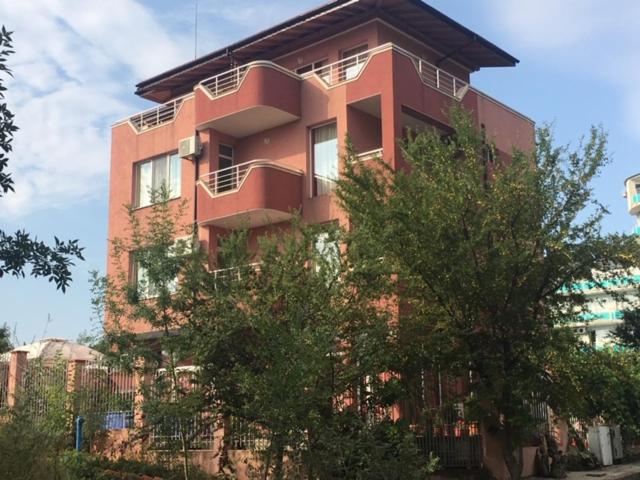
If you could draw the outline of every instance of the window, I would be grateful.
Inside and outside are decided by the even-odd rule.
[[[236,188],[237,184],[237,172],[233,169],[231,169],[234,163],[234,151],[232,146],[221,144],[219,144],[218,170],[225,170],[217,175],[217,192],[230,190]]]
[[[342,58],[350,60],[345,61],[341,69],[340,76],[342,81],[353,79],[358,75],[368,56],[365,52],[369,49],[367,43],[356,47],[342,51]]]
[[[338,243],[333,239],[331,239],[329,232],[322,232],[316,237],[315,246],[315,250],[322,259],[323,260],[316,265],[316,271],[318,271],[324,267],[329,269],[332,273],[336,273],[339,271],[340,263],[340,251]]]
[[[311,130],[312,142],[313,186],[313,192],[316,196],[329,194],[333,189],[334,182],[338,177],[338,156],[337,133],[337,127],[336,123],[332,123]]]
[[[181,259],[192,252],[193,242],[192,238],[187,236],[178,238],[174,240],[173,245],[168,248],[167,253],[168,257],[174,261],[165,263],[165,268],[175,268],[176,276],[166,282],[166,287],[169,293],[176,293],[178,286],[178,277],[177,273],[180,267]],[[133,271],[133,280],[138,288],[142,298],[152,298],[158,296],[159,292],[157,283],[150,281],[148,269],[141,264],[145,262],[136,261],[134,253],[134,258],[132,267]],[[146,265],[150,262],[147,260]]]
[[[324,60],[320,60],[303,66],[298,68],[295,70],[296,74],[301,75],[317,70],[326,65],[327,61],[325,58]]]
[[[180,197],[181,191],[181,160],[177,153],[165,155],[146,161],[135,164],[136,188],[136,199],[135,203],[136,207],[143,207],[151,205],[154,201],[154,197],[163,186],[168,189],[169,197],[171,199]]]

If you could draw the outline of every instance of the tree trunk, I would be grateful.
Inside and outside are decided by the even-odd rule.
[[[502,447],[503,459],[507,468],[511,480],[520,480],[522,475],[523,459],[523,449],[519,442],[516,441],[514,433],[508,425],[505,425],[501,436],[503,437]]]

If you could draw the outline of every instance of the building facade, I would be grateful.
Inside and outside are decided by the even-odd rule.
[[[109,208],[109,238],[124,238],[129,219],[122,206],[131,203],[142,220],[152,201],[148,192],[164,184],[170,189],[171,199],[188,201],[184,223],[197,223],[199,239],[216,259],[217,236],[240,225],[250,226],[254,239],[269,225],[286,224],[297,210],[305,223],[348,222],[332,194],[334,180],[340,176],[347,133],[361,161],[378,156],[395,168],[403,168],[398,142],[408,131],[434,127],[446,132],[451,130],[447,113],[454,104],[465,108],[494,141],[499,154],[509,155],[513,148],[529,149],[533,142],[533,121],[471,86],[471,73],[487,67],[515,67],[517,59],[419,0],[335,0],[253,36],[140,83],[135,93],[159,104],[153,108],[133,115],[113,125]],[[116,259],[108,258],[108,274],[116,270]],[[131,327],[138,332],[146,331],[144,324]]]

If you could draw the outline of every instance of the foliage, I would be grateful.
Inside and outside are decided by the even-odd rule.
[[[151,477],[164,480],[178,480],[182,478],[182,469],[172,469],[160,464],[153,464],[137,461],[120,459],[115,461],[100,456],[72,451],[68,451],[64,454],[61,462],[65,469],[65,480],[140,480]],[[213,478],[194,468],[192,475],[193,480],[207,480]]]
[[[640,358],[637,352],[631,351],[622,352],[607,348],[599,349],[584,347],[574,349],[567,360],[571,360],[558,369],[557,375],[564,375],[579,388],[579,394],[572,401],[568,414],[586,423],[598,418],[606,424],[621,425],[635,435],[640,435]]]
[[[392,425],[386,417],[390,407],[398,400],[397,380],[391,375],[395,336],[391,314],[393,302],[379,295],[380,289],[371,287],[386,279],[377,275],[375,269],[352,264],[339,247],[344,234],[336,225],[302,226],[296,219],[289,228],[273,227],[270,232],[257,238],[258,248],[252,248],[248,230],[236,230],[221,240],[221,259],[227,269],[213,276],[207,287],[208,302],[196,312],[187,334],[197,340],[195,359],[202,369],[203,381],[216,386],[215,394],[222,413],[247,422],[263,437],[261,476],[269,474],[274,478],[369,478],[373,471],[387,472],[387,478],[411,478],[426,468],[426,459],[420,455],[406,425]],[[405,466],[394,470],[390,465]]]
[[[619,346],[626,349],[631,349],[636,351],[640,351],[640,310],[636,309],[628,309],[623,312],[623,322],[618,325],[613,332],[612,335],[614,343]]]
[[[9,411],[8,418],[0,424],[0,450],[3,454],[0,458],[0,478],[14,478],[20,480],[48,478],[55,480],[62,480],[62,469],[60,463],[60,454],[72,444],[69,432],[71,413],[67,402],[66,383],[66,371],[61,361],[48,365],[35,361],[31,361],[28,369],[24,374],[23,386],[17,396],[16,405]],[[61,381],[47,381],[54,378]]]
[[[346,180],[339,182],[338,195],[354,226],[349,246],[370,261],[383,257],[390,273],[402,279],[403,314],[400,326],[405,361],[403,378],[413,378],[422,370],[441,370],[444,364],[448,372],[472,379],[467,405],[475,417],[483,421],[502,446],[504,459],[513,479],[521,475],[521,444],[533,420],[525,401],[534,394],[560,411],[572,397],[572,384],[562,384],[553,370],[567,359],[564,353],[576,345],[577,340],[564,326],[576,320],[587,302],[583,293],[570,287],[578,281],[589,280],[600,286],[606,278],[593,278],[596,271],[624,270],[632,265],[638,249],[632,237],[600,234],[600,223],[607,210],[594,199],[591,183],[608,161],[605,133],[595,128],[575,152],[555,145],[549,128],[538,129],[532,152],[495,152],[495,147],[487,144],[468,113],[455,109],[450,113],[455,134],[445,137],[433,130],[410,136],[400,144],[408,168],[395,171],[381,161],[372,168],[347,157]]]
[[[71,282],[71,273],[70,269],[74,264],[74,259],[84,260],[82,252],[77,240],[62,241],[54,236],[54,245],[50,246],[39,240],[23,230],[18,230],[13,235],[0,230],[0,279],[5,275],[12,275],[18,277],[24,277],[26,268],[30,265],[30,275],[36,277],[45,277],[64,292]],[[8,109],[4,94],[6,88],[0,76],[0,197],[14,190],[14,183],[10,173],[6,172],[8,165],[8,155],[12,150],[13,135],[19,129],[14,123],[14,114]],[[12,74],[6,63],[8,56],[14,53],[12,45],[12,32],[7,31],[3,25],[0,31],[0,74]]]
[[[190,479],[189,451],[195,438],[214,421],[213,406],[204,404],[204,388],[197,370],[184,371],[181,366],[187,364],[192,354],[192,337],[179,333],[189,322],[192,311],[201,301],[197,293],[201,276],[206,274],[207,256],[200,249],[190,227],[183,228],[179,222],[183,216],[185,203],[174,209],[170,203],[166,189],[151,193],[155,204],[149,208],[144,222],[140,222],[137,211],[128,207],[131,237],[112,239],[114,263],[119,267],[110,278],[94,278],[94,308],[98,311],[104,309],[107,321],[105,335],[101,342],[116,347],[108,354],[112,360],[130,370],[142,368],[148,380],[143,386],[145,419],[147,424],[140,435],[158,441],[156,447],[182,457],[184,479]],[[158,335],[151,343],[132,334],[129,327],[139,322]],[[144,274],[132,281],[129,277],[130,265]],[[207,418],[206,424],[194,429],[194,421],[202,417]],[[161,368],[162,374],[155,374]]]
[[[0,327],[0,354],[8,352],[14,348],[11,342],[11,331],[8,325],[4,323],[4,325]]]

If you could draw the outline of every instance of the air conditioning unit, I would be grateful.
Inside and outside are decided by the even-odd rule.
[[[180,140],[179,145],[179,156],[182,158],[190,159],[192,160],[196,158],[201,154],[202,146],[198,135],[194,135]]]

